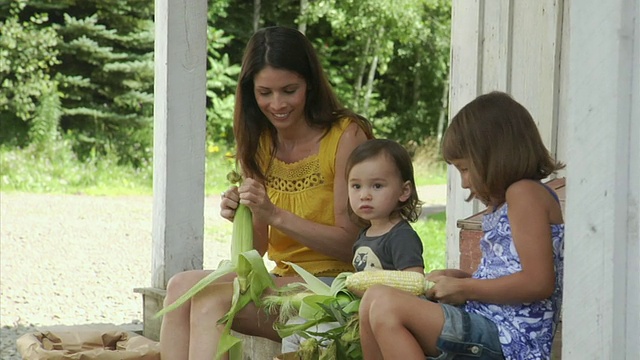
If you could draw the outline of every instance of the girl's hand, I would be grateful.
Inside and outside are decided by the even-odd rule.
[[[239,202],[247,206],[251,209],[254,218],[266,224],[273,224],[273,216],[275,215],[277,208],[269,199],[264,185],[256,180],[250,178],[246,178],[238,189],[239,197]]]
[[[464,295],[462,285],[465,280],[459,278],[443,275],[441,273],[437,274],[430,272],[425,278],[435,284],[425,293],[427,298],[433,300],[452,305],[459,305],[464,304],[467,300]]]
[[[240,197],[237,186],[232,186],[221,194],[220,211],[220,216],[232,222],[233,221]]]

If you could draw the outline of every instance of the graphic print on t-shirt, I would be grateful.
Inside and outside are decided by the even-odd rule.
[[[383,268],[380,260],[373,250],[367,246],[362,246],[356,249],[353,261],[353,265],[356,271],[377,270],[382,270]]]

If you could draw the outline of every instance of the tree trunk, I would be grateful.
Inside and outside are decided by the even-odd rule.
[[[364,101],[363,112],[364,115],[367,116],[369,103],[370,103],[370,99],[373,91],[373,82],[375,78],[375,74],[379,57],[375,55],[372,62],[369,73],[367,81],[367,87],[366,85],[367,90]]]
[[[254,0],[253,24],[253,30],[255,33],[258,29],[260,25],[261,2],[261,0]]]
[[[298,25],[298,30],[304,34],[305,32],[306,34],[307,24],[306,20],[302,20],[306,13],[308,6],[308,0],[300,0],[300,14],[299,19],[301,19]]]
[[[437,130],[437,140],[439,145],[442,138],[445,127],[447,108],[448,110],[448,99],[449,81],[446,79],[443,85],[443,89],[441,101],[442,106],[441,106]],[[448,80],[448,75],[447,78]]]
[[[358,73],[356,77],[356,82],[354,86],[354,102],[352,105],[353,111],[359,111],[360,98],[360,94],[362,87],[362,81],[366,70],[367,58],[369,53],[371,42],[371,37],[368,37],[366,42],[364,51],[363,51],[359,69]]]
[[[367,115],[370,101],[373,90],[373,83],[375,79],[375,73],[377,69],[377,65],[379,58],[378,54],[380,49],[380,39],[382,39],[384,34],[384,28],[381,28],[377,37],[374,44],[374,50],[373,52],[374,56],[369,72],[366,85],[367,91],[364,100],[363,113],[366,117]]]

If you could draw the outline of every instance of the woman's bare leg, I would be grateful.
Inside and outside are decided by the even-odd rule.
[[[384,286],[374,286],[365,292],[362,302],[366,307],[360,309],[360,314],[364,313],[368,326],[361,330],[361,338],[365,359],[424,359],[425,354],[436,357],[440,352],[436,347],[436,343],[442,331],[444,320],[443,310],[439,304],[427,301],[405,292]]]
[[[217,321],[221,318],[229,311],[233,292],[233,287],[231,282],[211,285],[192,298],[191,304],[190,325],[189,354],[189,360],[205,359],[210,360],[214,358],[217,350],[217,347],[224,325],[218,325]],[[228,359],[224,355],[221,359]]]
[[[212,359],[217,351],[217,347],[224,325],[217,325],[217,321],[225,315],[230,309],[233,292],[232,282],[215,283],[203,290],[193,298],[191,303],[189,360],[207,359]],[[263,337],[276,341],[281,340],[277,333],[273,328],[273,324],[278,314],[267,315],[264,310],[256,307],[254,303],[250,303],[238,312],[233,320],[232,329],[247,335]],[[292,277],[274,279],[278,287],[294,281],[300,281],[300,278]]]
[[[183,360],[188,358],[190,331],[190,316],[191,306],[190,302],[186,302],[184,305],[164,315],[162,322],[160,333],[160,347],[163,360]],[[194,270],[177,274],[171,278],[167,285],[167,290],[164,302],[165,307],[171,304],[200,280],[211,272],[210,271]]]

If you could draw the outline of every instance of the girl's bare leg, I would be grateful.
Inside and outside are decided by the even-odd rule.
[[[188,358],[189,354],[190,324],[190,320],[191,304],[188,302],[179,308],[164,315],[160,333],[160,347],[163,360],[183,360]],[[195,270],[180,273],[171,278],[167,285],[167,291],[164,303],[164,307],[170,305],[179,297],[211,271]]]
[[[369,316],[371,310],[372,296],[367,296],[365,292],[365,295],[362,299],[360,304],[359,311],[360,340],[364,358],[368,360],[383,360],[382,354],[374,336],[371,326]]]
[[[366,318],[367,326],[361,329],[361,338],[365,359],[424,359],[425,355],[436,356],[440,354],[435,345],[444,325],[444,316],[443,311],[439,304],[427,301],[405,292],[384,286],[374,286],[366,291],[361,304],[360,314]]]

